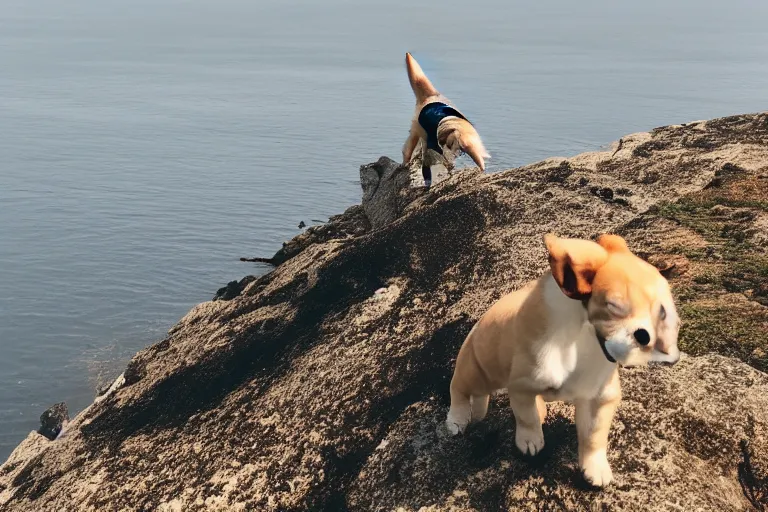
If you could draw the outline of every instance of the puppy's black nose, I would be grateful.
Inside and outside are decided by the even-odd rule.
[[[638,329],[633,334],[638,343],[644,346],[648,345],[650,342],[650,336],[647,330],[643,329]]]

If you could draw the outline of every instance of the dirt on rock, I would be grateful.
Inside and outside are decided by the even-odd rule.
[[[159,342],[136,355],[121,378],[95,404],[72,420],[56,441],[50,442],[33,432],[0,469],[0,509],[45,511],[344,510],[763,510],[768,504],[768,395],[765,281],[766,174],[768,163],[768,114],[755,114],[667,127],[625,137],[609,151],[553,159],[487,176],[475,171],[457,172],[428,191],[396,191],[398,200],[377,203],[398,209],[395,218],[381,227],[371,220],[371,199],[334,219],[324,230],[312,228],[287,245],[277,267],[267,275],[230,284],[216,299],[196,306]],[[545,427],[547,445],[542,455],[529,461],[514,450],[514,420],[502,396],[495,397],[488,418],[457,439],[447,439],[438,433],[448,406],[448,385],[456,353],[473,324],[496,299],[538,275],[548,266],[541,238],[544,233],[591,238],[608,231],[624,234],[633,249],[664,269],[676,290],[682,315],[681,347],[689,354],[674,367],[621,370],[624,398],[612,426],[609,455],[617,482],[602,492],[585,488],[577,470],[575,431],[571,406],[551,404]]]

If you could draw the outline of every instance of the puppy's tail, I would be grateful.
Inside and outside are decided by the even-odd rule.
[[[412,56],[410,53],[406,53],[406,66],[411,87],[415,95],[418,102],[420,102],[431,96],[438,95],[439,93],[429,80],[416,60]]]
[[[469,155],[481,171],[485,171],[485,160],[491,158],[474,126],[467,120],[456,117],[444,120],[438,128],[438,140],[445,141],[443,145],[456,154],[463,152]]]

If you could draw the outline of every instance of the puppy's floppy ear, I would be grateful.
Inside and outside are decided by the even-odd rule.
[[[606,249],[594,242],[583,240],[559,238],[552,234],[546,234],[543,239],[549,253],[549,260],[552,273],[555,280],[565,295],[573,299],[581,300],[589,297],[592,291],[592,283],[599,268],[604,265],[608,255]]]
[[[626,252],[630,252],[626,242],[621,236],[613,234],[602,234],[598,239],[597,243],[601,246],[607,251],[611,253]]]

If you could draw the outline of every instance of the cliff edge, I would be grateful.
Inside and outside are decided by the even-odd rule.
[[[670,126],[624,137],[607,151],[553,159],[499,173],[458,172],[425,192],[410,187],[410,171],[385,158],[360,169],[365,202],[288,242],[273,260],[280,264],[269,274],[232,283],[214,300],[195,306],[161,341],[136,355],[117,382],[90,407],[71,421],[54,442],[32,432],[0,469],[0,509],[5,511],[218,510],[632,510],[762,510],[768,507],[768,208],[768,114],[762,113]],[[621,370],[624,397],[611,429],[609,457],[617,481],[603,492],[585,488],[578,471],[572,407],[551,403],[545,425],[546,449],[537,459],[523,459],[514,448],[514,420],[502,396],[494,397],[488,418],[459,438],[443,438],[436,427],[445,419],[453,360],[470,327],[496,299],[540,274],[548,264],[540,236],[547,232],[589,238],[609,230],[624,235],[632,249],[668,274],[677,296],[683,323],[680,344],[686,355],[675,367]]]

